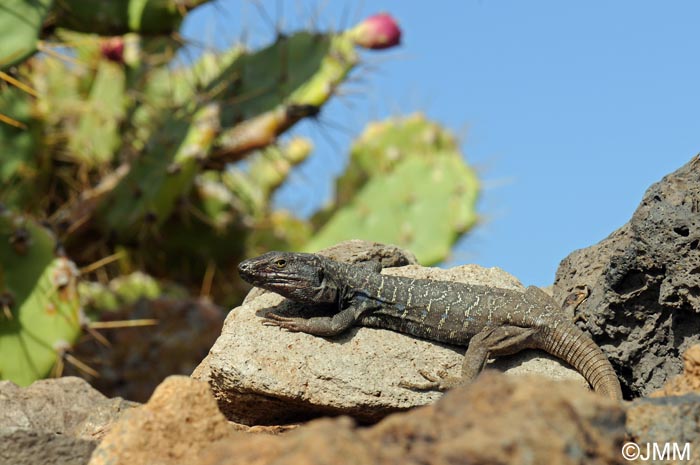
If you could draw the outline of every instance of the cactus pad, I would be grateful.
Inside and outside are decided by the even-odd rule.
[[[36,51],[39,33],[44,19],[53,4],[53,0],[36,0],[32,1],[22,0],[4,0],[0,6],[0,31],[2,31],[2,40],[0,40],[0,70],[7,69],[12,66],[23,61]]]
[[[20,385],[27,385],[37,379],[47,376],[62,352],[73,344],[81,333],[81,315],[77,287],[78,272],[74,264],[66,258],[55,255],[56,242],[51,233],[41,226],[19,215],[5,211],[0,214],[0,302],[3,306],[0,317],[0,379],[8,379]]]
[[[68,0],[57,1],[56,16],[56,21],[59,26],[79,31],[110,35],[123,34],[127,32],[138,32],[146,34],[165,34],[170,33],[178,29],[185,13],[189,10],[209,0]]]
[[[453,137],[438,125],[428,121],[420,114],[403,119],[371,124],[353,148],[350,164],[344,176],[337,181],[337,201],[315,217],[315,222],[321,226],[318,232],[304,248],[309,251],[315,251],[347,239],[362,239],[395,244],[413,251],[422,264],[434,264],[446,259],[452,246],[461,235],[473,226],[477,218],[475,207],[479,189],[479,183],[473,170],[465,163]]]

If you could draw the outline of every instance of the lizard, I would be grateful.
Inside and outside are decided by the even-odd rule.
[[[400,383],[405,387],[445,390],[474,380],[484,367],[489,358],[512,354],[527,348],[541,349],[568,363],[584,376],[595,391],[613,399],[622,399],[620,384],[612,365],[596,343],[565,317],[553,299],[539,288],[532,286],[523,291],[456,282],[418,279],[381,274],[381,264],[375,262],[353,263],[339,262],[317,254],[274,251],[242,261],[238,267],[239,275],[250,284],[281,295],[295,302],[323,309],[323,315],[308,318],[283,316],[272,312],[266,314],[263,323],[291,331],[326,337],[336,336],[354,326],[366,326],[391,330],[436,342],[466,347],[460,377],[434,376],[419,372],[428,382],[421,384]]]

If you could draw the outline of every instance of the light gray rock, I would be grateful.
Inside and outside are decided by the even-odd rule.
[[[109,427],[122,412],[136,404],[119,398],[109,399],[94,389],[83,379],[72,377],[40,380],[27,387],[22,388],[8,381],[0,381],[0,465],[71,464],[86,464],[93,449]]]
[[[0,465],[86,465],[98,441],[63,436],[56,434],[50,434],[27,430],[17,430],[12,433],[0,433]]]
[[[222,333],[207,357],[193,373],[194,378],[209,382],[223,412],[230,420],[247,424],[276,424],[299,421],[321,415],[348,414],[363,422],[374,422],[392,412],[430,403],[438,399],[442,392],[418,392],[400,387],[399,381],[422,382],[419,369],[434,373],[444,370],[453,375],[459,375],[464,349],[446,346],[381,329],[355,328],[338,338],[326,339],[302,333],[293,333],[262,324],[262,317],[268,312],[277,309],[288,311],[295,306],[276,294],[265,292],[248,299],[244,305],[231,311],[226,320]],[[383,273],[427,279],[460,281],[504,288],[524,289],[516,279],[497,268],[486,269],[473,265],[444,270],[411,265],[405,267],[385,269]],[[496,368],[509,366],[509,372],[539,373],[558,379],[577,379],[583,385],[588,385],[579,374],[557,361],[547,359],[543,352],[531,351],[516,358],[510,357],[491,365]]]

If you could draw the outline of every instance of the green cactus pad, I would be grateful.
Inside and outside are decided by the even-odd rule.
[[[87,98],[76,106],[78,122],[75,128],[68,132],[70,157],[87,167],[103,165],[112,160],[121,141],[119,126],[125,115],[124,70],[118,64],[104,60],[97,62],[97,69]]]
[[[0,40],[0,70],[7,69],[23,61],[30,56],[35,53],[39,34],[43,21],[53,4],[53,0],[36,0],[32,1],[22,0],[4,0],[0,6],[0,31],[2,31],[2,40]]]
[[[319,230],[303,248],[308,251],[316,251],[347,239],[362,239],[395,244],[413,251],[421,263],[429,265],[445,260],[457,239],[475,224],[477,218],[475,206],[479,190],[479,183],[473,170],[465,163],[453,137],[438,125],[418,114],[410,117],[370,125],[353,148],[348,169],[338,181],[336,202],[315,216],[314,221]]]
[[[8,379],[23,386],[48,375],[63,350],[71,346],[81,333],[81,317],[77,286],[77,269],[70,260],[55,255],[56,242],[51,233],[41,226],[21,216],[5,211],[0,214],[0,300],[3,306],[0,316],[0,379]]]
[[[154,129],[154,121],[159,121],[158,114],[166,107],[192,106],[192,102],[219,102],[221,107],[221,132],[207,161],[220,167],[226,162],[237,161],[253,151],[274,143],[277,137],[302,118],[315,115],[328,100],[358,62],[358,58],[351,41],[342,34],[322,34],[303,31],[278,38],[274,44],[256,51],[248,51],[241,47],[235,47],[220,54],[206,53],[191,67],[174,70],[167,68],[155,70],[149,75],[144,93],[147,102],[135,111],[134,118],[137,123],[137,140],[144,140]]]
[[[455,137],[437,123],[426,119],[422,113],[416,113],[405,117],[393,118],[383,121],[370,123],[353,145],[350,153],[351,161],[345,173],[337,180],[336,193],[337,204],[343,205],[373,176],[389,172],[401,161],[408,157],[418,156],[431,157],[435,151],[453,152],[458,157],[459,147]]]
[[[103,35],[118,35],[130,32],[137,32],[145,34],[168,34],[177,30],[186,12],[209,0],[67,0],[57,1],[56,22],[58,26],[63,27],[77,31],[95,33]]]
[[[298,32],[289,36],[279,38],[273,45],[253,53],[242,54],[209,85],[210,93],[220,89],[219,98],[225,103],[222,107],[222,126],[224,130],[218,140],[212,158],[234,161],[251,151],[272,144],[278,136],[302,118],[315,115],[328,100],[358,62],[358,58],[351,41],[342,35]]]
[[[0,84],[0,108],[24,126],[18,127],[0,123],[0,149],[2,161],[0,163],[0,198],[8,205],[20,205],[24,207],[32,203],[34,191],[42,174],[40,169],[42,157],[37,153],[38,145],[38,134],[40,130],[40,122],[33,117],[31,107],[31,98],[19,89]]]
[[[120,238],[127,234],[132,237],[146,231],[148,227],[162,225],[173,211],[179,199],[184,198],[190,191],[198,170],[198,161],[205,157],[217,131],[218,119],[218,106],[210,105],[202,108],[187,120],[181,115],[172,117],[161,131],[151,140],[148,154],[141,157],[131,166],[128,174],[122,179],[99,210],[98,217],[104,229]]]

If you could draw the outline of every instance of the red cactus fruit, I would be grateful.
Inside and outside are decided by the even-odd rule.
[[[370,49],[384,49],[394,47],[400,43],[401,35],[401,30],[393,17],[387,13],[381,13],[372,16],[366,19],[350,31],[352,37],[356,45]]]
[[[119,36],[109,38],[105,39],[101,42],[100,49],[102,56],[107,59],[114,62],[122,64],[124,63],[124,41],[123,37]]]

